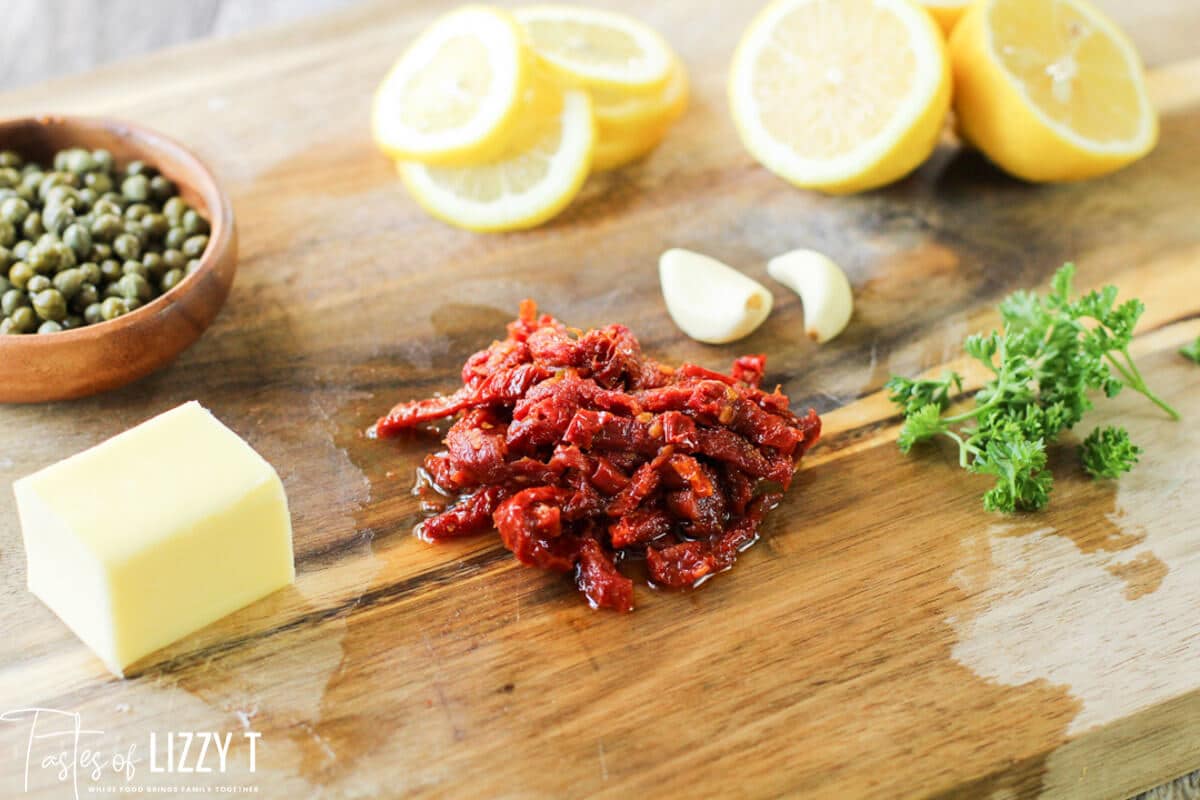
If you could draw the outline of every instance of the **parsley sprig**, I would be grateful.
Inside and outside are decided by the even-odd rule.
[[[1195,341],[1181,348],[1179,352],[1184,356],[1194,362],[1200,365],[1200,336]]]
[[[937,380],[892,377],[886,385],[892,400],[902,408],[906,419],[897,443],[906,454],[915,444],[942,435],[958,443],[961,466],[971,472],[993,476],[996,485],[983,496],[985,510],[1007,512],[1042,509],[1048,502],[1054,479],[1047,467],[1046,447],[1065,429],[1073,428],[1093,405],[1089,395],[1098,390],[1111,399],[1126,386],[1144,395],[1176,421],[1180,414],[1148,388],[1128,349],[1144,304],[1135,299],[1117,304],[1117,289],[1111,286],[1072,300],[1073,265],[1067,264],[1056,273],[1047,296],[1019,290],[1000,303],[1003,331],[967,337],[963,349],[994,375],[974,394],[974,407],[962,413],[946,414],[956,395],[962,392],[962,376],[950,371]],[[1083,467],[1096,478],[1114,478],[1131,469],[1141,452],[1123,427],[1109,427],[1095,430],[1080,447]]]

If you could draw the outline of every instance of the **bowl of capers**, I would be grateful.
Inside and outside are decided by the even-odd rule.
[[[94,118],[47,116],[0,121],[0,402],[38,402],[76,398],[119,387],[165,366],[195,341],[216,317],[228,294],[236,271],[236,233],[231,204],[208,168],[181,144],[137,124]]]

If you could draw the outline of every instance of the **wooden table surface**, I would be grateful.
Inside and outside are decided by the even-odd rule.
[[[896,420],[878,390],[888,375],[952,363],[964,334],[995,322],[990,307],[1011,288],[1039,285],[1064,259],[1078,260],[1083,286],[1114,282],[1150,306],[1136,345],[1156,386],[1192,420],[1200,416],[1200,373],[1173,352],[1200,332],[1200,160],[1200,7],[1191,3],[1110,4],[1156,69],[1151,88],[1164,115],[1162,145],[1149,159],[1109,179],[1071,187],[1029,187],[1002,177],[975,156],[946,146],[914,176],[882,192],[835,200],[792,190],[753,164],[736,142],[723,99],[724,65],[752,8],[727,3],[651,4],[612,0],[667,32],[691,69],[697,92],[691,112],[647,163],[592,181],[566,215],[536,233],[481,238],[440,226],[418,212],[370,144],[365,122],[371,90],[399,48],[446,4],[411,1],[370,4],[334,16],[152,56],[0,96],[6,114],[59,111],[132,117],[186,141],[213,164],[234,198],[242,236],[241,272],[227,307],[204,338],[167,371],[121,391],[71,404],[0,408],[0,481],[9,481],[187,399],[201,399],[279,468],[294,508],[298,585],[201,632],[145,663],[137,679],[116,682],[24,587],[24,562],[11,496],[0,494],[0,617],[9,637],[0,650],[0,710],[33,705],[71,709],[108,735],[104,747],[144,743],[147,730],[259,730],[263,741],[255,774],[238,750],[232,775],[202,780],[258,786],[262,797],[609,795],[1123,797],[1182,773],[1199,762],[1200,564],[1200,442],[1194,424],[1172,425],[1128,396],[1088,420],[1121,419],[1148,449],[1143,464],[1115,487],[1090,483],[1063,457],[1053,507],[1041,515],[1002,519],[979,510],[980,483],[954,469],[947,452],[904,458],[895,451]],[[372,443],[358,434],[393,401],[449,388],[464,357],[493,338],[525,295],[577,326],[626,321],[656,356],[720,366],[741,350],[769,352],[771,373],[795,399],[825,413],[828,433],[759,543],[733,571],[687,597],[638,591],[639,610],[629,617],[589,612],[562,580],[516,566],[493,538],[430,548],[407,535],[418,514],[408,483],[425,442]],[[799,301],[778,290],[779,310],[753,338],[728,349],[684,341],[664,315],[653,263],[672,244],[707,251],[761,277],[765,258],[799,244],[825,248],[849,268],[860,304],[853,327],[823,349],[797,338]],[[28,730],[0,726],[0,796],[19,796]],[[53,775],[34,769],[29,796],[62,797]]]

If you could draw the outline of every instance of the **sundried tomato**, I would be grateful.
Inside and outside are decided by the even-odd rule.
[[[374,437],[388,437],[437,419],[458,416],[444,437],[445,450],[427,456],[423,474],[447,494],[459,494],[459,501],[419,524],[417,534],[430,541],[482,532],[493,527],[521,563],[559,572],[574,572],[576,584],[592,606],[627,611],[633,608],[632,582],[617,569],[623,555],[644,557],[653,583],[674,588],[692,586],[731,566],[740,552],[757,540],[760,522],[790,484],[797,462],[819,437],[821,423],[814,410],[797,417],[782,391],[763,392],[764,355],[737,358],[729,376],[691,363],[672,369],[644,356],[634,335],[621,324],[578,333],[547,314],[539,316],[534,302],[526,300],[504,339],[470,357],[462,369],[463,387],[450,396],[398,404],[370,430]]]

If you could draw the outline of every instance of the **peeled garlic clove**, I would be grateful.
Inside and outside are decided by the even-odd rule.
[[[851,287],[845,274],[838,265],[826,256],[815,251],[799,249],[771,259],[768,263],[768,275],[798,293],[803,304],[805,333],[820,344],[837,336],[847,325],[853,311],[853,299]]]
[[[679,328],[692,339],[711,344],[723,344],[743,338],[753,332],[767,317],[773,305],[772,294],[759,283],[713,258],[687,250],[677,248],[666,251],[660,258],[660,282],[668,311]]]

